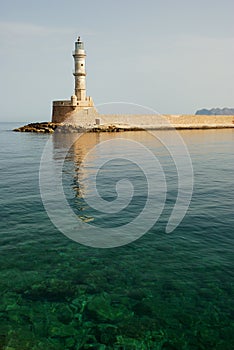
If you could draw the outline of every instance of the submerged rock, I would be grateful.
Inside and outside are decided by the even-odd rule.
[[[97,295],[89,301],[86,310],[86,315],[87,315],[89,319],[90,317],[100,322],[106,322],[108,321],[117,322],[124,319],[129,316],[129,311],[125,306],[120,304],[117,306],[113,306],[111,302],[111,299],[109,295],[105,293],[104,293],[100,295]]]
[[[23,297],[27,299],[35,301],[39,301],[46,300],[52,302],[58,301],[62,301],[66,300],[74,295],[76,291],[76,287],[71,285],[69,282],[66,282],[55,279],[52,279],[48,281],[44,281],[38,284],[34,284],[27,290],[23,293]]]

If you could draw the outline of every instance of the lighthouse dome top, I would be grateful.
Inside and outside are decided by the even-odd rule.
[[[76,50],[81,49],[79,50],[84,50],[84,43],[81,41],[80,36],[78,36],[77,41],[75,43],[75,48]]]

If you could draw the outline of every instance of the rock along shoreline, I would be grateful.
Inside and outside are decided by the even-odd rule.
[[[12,131],[18,132],[41,133],[47,134],[51,134],[55,132],[66,133],[76,133],[91,132],[95,133],[106,132],[115,132],[132,131],[155,130],[170,130],[175,129],[180,130],[211,129],[219,129],[234,128],[234,116],[232,116],[228,122],[220,120],[217,123],[217,120],[205,120],[202,122],[195,122],[191,119],[182,120],[173,120],[166,123],[157,122],[153,120],[154,123],[150,123],[143,125],[134,125],[119,123],[109,123],[105,120],[103,124],[80,123],[84,125],[78,125],[74,123],[69,124],[69,123],[41,122],[31,123],[15,129]]]
[[[50,122],[39,122],[37,123],[31,123],[18,128],[13,129],[13,131],[18,132],[42,133],[47,133],[51,134],[55,132],[67,133],[82,132],[114,132],[129,131],[133,131],[144,130],[143,128],[137,127],[112,125],[94,125],[89,127],[85,127],[77,125],[56,123]]]

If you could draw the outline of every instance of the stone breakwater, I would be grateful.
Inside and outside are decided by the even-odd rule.
[[[221,116],[182,115],[124,115],[120,114],[106,115],[95,113],[87,113],[83,111],[73,113],[62,123],[45,122],[39,123],[32,123],[13,130],[15,131],[22,132],[51,133],[55,131],[63,133],[76,132],[117,132],[126,131],[172,129],[201,129],[234,128],[234,116],[227,116],[219,115]]]
[[[198,115],[166,115],[155,114],[151,115],[99,115],[101,125],[102,124],[110,123],[117,124],[125,124],[141,128],[150,130],[157,129],[169,129],[173,128],[178,129],[196,129],[219,128],[234,128],[234,116],[227,116],[219,115],[221,116],[205,115],[202,116]]]
[[[45,133],[54,133],[54,131],[62,133],[86,132],[114,132],[129,131],[133,131],[144,130],[144,129],[136,127],[127,126],[109,125],[94,125],[89,127],[85,127],[80,125],[68,124],[64,124],[48,122],[44,122],[42,123],[31,123],[21,127],[14,129],[13,131],[18,132],[22,132]]]

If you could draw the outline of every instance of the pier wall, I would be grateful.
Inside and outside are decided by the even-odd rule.
[[[148,129],[155,128],[164,128],[168,127],[183,128],[189,128],[222,127],[234,127],[234,116],[208,116],[186,115],[100,115],[100,120],[102,124],[109,123],[127,124],[137,126]]]
[[[114,114],[99,114],[95,108],[85,110],[75,111],[71,113],[65,118],[64,123],[87,127],[92,126],[98,123],[102,125],[108,125],[112,124],[117,125],[122,125],[132,127],[137,127],[145,129],[162,129],[174,127],[178,129],[209,128],[221,128],[234,127],[234,116],[213,115],[215,116],[207,115],[160,115],[154,114],[155,115]]]

